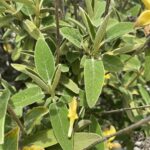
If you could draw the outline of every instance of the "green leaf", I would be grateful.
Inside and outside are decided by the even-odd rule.
[[[101,23],[101,17],[105,10],[106,4],[106,2],[102,0],[94,0],[94,9],[93,7],[94,11],[94,15],[92,16],[91,17],[92,22],[97,28]]]
[[[55,70],[55,64],[53,55],[49,47],[45,41],[44,39],[38,39],[38,40],[35,47],[35,65],[38,72],[42,79],[49,84],[50,84]]]
[[[101,42],[103,39],[106,32],[106,30],[108,22],[110,15],[109,13],[104,19],[102,23],[98,29],[97,33],[96,34],[93,47],[93,51],[96,52],[99,50],[101,43]]]
[[[18,145],[19,141],[18,143],[19,139],[19,128],[17,127],[13,129],[5,135],[5,141],[3,145],[0,145],[0,150],[18,150]]]
[[[48,113],[48,109],[46,107],[40,106],[39,107],[35,107],[28,112],[25,116],[24,120],[24,124],[26,128],[26,130],[29,134],[38,122],[39,124],[39,122],[42,118],[44,115]]]
[[[62,76],[60,82],[60,83],[66,87],[66,88],[70,90],[76,94],[79,94],[79,88],[76,83],[72,81],[72,80],[65,76]]]
[[[80,7],[81,16],[84,23],[87,29],[88,33],[89,34],[92,41],[94,41],[95,36],[95,32],[94,27],[89,17],[85,11]]]
[[[42,88],[36,87],[33,87],[26,89],[19,92],[13,95],[11,98],[12,101],[14,106],[14,107],[18,108],[16,107],[24,107],[26,106],[42,100],[44,98],[44,94],[41,89]]]
[[[150,104],[150,95],[149,94],[143,86],[139,85],[138,84],[139,91],[142,97],[145,104],[148,105]]]
[[[4,142],[4,132],[5,120],[7,109],[8,99],[9,101],[10,96],[10,92],[8,90],[4,90],[1,96],[0,97],[0,144],[3,144]]]
[[[81,132],[77,133],[75,133],[74,138],[74,150],[82,150],[89,149],[96,145],[95,143],[96,143],[100,140],[100,136],[96,134],[92,133],[87,133],[83,132],[79,133]]]
[[[112,72],[117,72],[122,70],[124,66],[122,62],[121,61],[121,60],[118,56],[104,55],[103,60],[105,70]]]
[[[22,3],[28,5],[33,5],[33,1],[31,0],[13,0],[11,1]]]
[[[87,120],[83,119],[81,120],[80,120],[76,126],[75,130],[78,131],[83,131],[83,129],[84,129],[92,123],[90,120]]]
[[[68,134],[69,125],[69,121],[67,117],[68,111],[64,103],[62,102],[58,102],[56,103],[52,103],[50,106],[50,118],[51,122],[54,132],[55,135],[58,142],[64,150],[73,150],[73,140],[68,138],[67,134]]]
[[[25,20],[24,22],[23,20],[23,28],[27,31],[30,36],[37,40],[39,38],[43,38],[43,36],[41,32],[40,31],[33,22],[29,20]]]
[[[61,75],[61,64],[59,64],[56,69],[54,77],[52,84],[52,91],[56,91],[54,90],[56,89],[60,79]]]
[[[91,19],[93,17],[94,13],[92,6],[92,0],[85,0],[86,8],[87,8],[87,12]]]
[[[48,93],[50,92],[50,89],[44,81],[40,78],[38,74],[31,69],[24,65],[18,64],[11,64],[12,67],[17,70],[27,75],[32,78],[35,83],[36,83],[44,90]]]
[[[124,54],[125,55],[121,55],[121,59],[124,64],[125,64],[123,69],[124,71],[133,70],[131,71],[135,70],[136,71],[140,69],[141,63],[137,55],[133,56]]]
[[[82,35],[80,33],[78,29],[76,29],[68,27],[64,27],[60,29],[60,32],[62,36],[72,43],[79,48],[81,48]]]
[[[107,41],[106,39],[107,42],[111,40],[113,40],[117,38],[122,36],[123,35],[133,31],[133,25],[134,27],[133,23],[129,22],[122,22],[118,23],[108,29],[106,33],[107,37]]]
[[[1,17],[0,15],[0,28],[4,26],[6,26],[10,25],[10,24],[15,18],[11,15],[12,16],[6,15],[8,16],[6,16]]]
[[[5,80],[0,77],[0,81],[2,86],[6,89],[8,89],[11,93],[15,93],[16,90],[15,87],[10,84]]]
[[[92,123],[90,125],[89,131],[92,132],[96,133],[102,137],[103,136],[101,128],[98,122],[94,116],[92,115],[90,119]],[[96,144],[96,149],[99,150],[105,150],[105,143],[103,142],[101,143],[97,145]]]
[[[77,20],[73,18],[69,17],[67,17],[68,22],[72,22],[73,23],[81,29],[81,30],[85,31],[87,29],[82,25],[84,24],[82,24]]]
[[[137,3],[135,6],[134,6],[129,10],[127,12],[129,16],[135,16],[135,17],[139,15],[139,12],[141,8],[141,5]]]
[[[146,81],[150,81],[150,66],[149,68],[150,62],[150,52],[149,48],[145,50],[145,63],[144,72],[144,76],[146,80]]]
[[[114,55],[118,55],[127,53],[135,51],[142,46],[144,45],[140,44],[135,44],[137,45],[131,44],[126,44],[125,46],[121,47],[118,48],[112,51],[108,52],[108,54]]]
[[[86,95],[87,102],[90,108],[91,108],[95,105],[98,100],[99,96],[101,93],[102,88],[104,81],[104,71],[103,62],[101,60],[87,59],[86,58],[84,69],[84,79]]]
[[[53,130],[51,129],[45,129],[47,130],[42,130],[35,133],[24,138],[23,143],[24,146],[32,144],[37,145],[38,145],[44,148],[49,147],[53,145],[57,144],[57,142],[55,136],[54,137]]]

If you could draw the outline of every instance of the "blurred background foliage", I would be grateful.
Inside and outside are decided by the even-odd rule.
[[[126,127],[144,118],[149,115],[150,108],[129,110],[116,113],[108,113],[106,111],[124,108],[133,108],[142,106],[146,106],[150,104],[150,72],[149,68],[150,58],[150,45],[149,37],[144,35],[144,28],[134,28],[134,23],[144,7],[140,0],[87,0],[83,1],[75,0],[60,0],[56,1],[50,0],[0,0],[0,61],[1,87],[0,91],[1,95],[1,100],[4,96],[7,100],[9,96],[8,108],[4,110],[5,113],[1,117],[5,119],[5,126],[1,127],[5,129],[5,139],[4,143],[0,148],[3,150],[9,149],[11,138],[13,139],[13,150],[17,150],[18,143],[20,148],[33,144],[40,146],[48,150],[59,149],[70,150],[69,145],[67,149],[63,148],[68,144],[68,139],[59,139],[58,136],[63,137],[61,134],[57,136],[57,132],[53,125],[53,116],[49,116],[49,106],[55,101],[61,101],[65,104],[64,111],[66,111],[66,106],[71,100],[74,95],[79,98],[78,110],[79,118],[75,123],[75,131],[78,133],[75,139],[82,140],[78,137],[83,136],[86,144],[84,145],[76,144],[80,147],[74,149],[91,148],[92,142],[94,143],[97,137],[92,137],[93,141],[86,141],[86,135],[79,134],[83,132],[93,132],[102,136],[101,128],[108,128],[111,124],[118,130]],[[96,60],[101,59],[103,64],[97,65],[102,67],[97,74],[104,74],[105,69],[105,76],[96,76],[93,89],[98,97],[91,102],[92,97],[90,97],[92,89],[87,89],[86,86],[90,86],[92,81],[88,83],[87,79],[91,80],[92,76],[85,71],[85,64],[86,60],[92,61],[92,59]],[[121,144],[122,148],[130,150],[135,146],[134,131],[122,135],[115,138]],[[46,81],[46,77],[39,71],[43,66],[39,65],[44,63],[52,68],[49,73],[53,72],[52,81],[56,81],[56,87],[50,91],[47,86],[54,85]],[[143,140],[149,136],[150,132],[149,126],[144,125],[139,127],[136,131],[144,136]],[[19,137],[19,130],[16,126],[16,119],[20,119],[23,128]],[[103,143],[96,146],[95,149],[105,149]],[[45,39],[47,45],[43,42],[37,42],[39,38]],[[87,70],[92,71],[87,62]],[[51,53],[46,50],[48,45]],[[58,13],[56,10],[56,4],[58,4]],[[43,54],[39,52],[43,47]],[[96,93],[97,88],[102,89]],[[56,138],[54,136],[52,130],[53,128]],[[57,20],[59,17],[59,27]],[[54,62],[55,66],[50,65]],[[47,62],[51,59],[51,63]],[[98,126],[97,128],[92,126]]]

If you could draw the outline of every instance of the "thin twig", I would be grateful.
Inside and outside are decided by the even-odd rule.
[[[102,138],[95,142],[93,145],[106,141],[110,138],[116,136],[118,136],[122,134],[127,134],[128,132],[137,128],[144,124],[148,123],[150,120],[150,116],[149,116],[145,118],[127,127],[121,130],[120,130],[117,132],[108,136]]]
[[[77,8],[78,10],[77,1],[73,0],[72,3],[74,7],[74,14],[76,21],[78,19],[78,15]]]
[[[111,0],[106,0],[106,4],[105,11],[103,15],[104,18],[107,14],[108,14],[111,2]]]
[[[59,24],[59,0],[55,0],[55,12],[56,26],[56,56],[57,54],[56,60],[56,64],[60,63],[59,62],[60,52],[60,37]]]
[[[128,87],[134,83],[135,80],[136,82],[136,78],[137,80],[142,73],[143,73],[144,69],[143,67],[142,67],[135,77],[132,79],[134,80],[132,80],[126,85],[125,86],[126,89],[128,89]]]
[[[8,113],[12,116],[13,119],[18,125],[23,134],[26,134],[25,130],[23,125],[17,116],[14,111],[9,104],[7,108]]]
[[[104,115],[102,114],[107,114],[118,113],[126,111],[130,111],[136,109],[143,109],[150,108],[150,105],[146,105],[144,106],[135,107],[129,108],[123,108],[115,110],[105,111],[100,114]]]

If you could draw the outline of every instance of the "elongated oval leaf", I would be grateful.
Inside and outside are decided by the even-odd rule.
[[[139,91],[143,99],[143,102],[147,105],[149,105],[150,103],[150,95],[149,94],[143,86],[139,85],[139,87],[138,85]]]
[[[68,89],[77,94],[79,94],[79,88],[76,83],[67,77],[66,76],[62,76],[60,81],[62,85],[63,85]]]
[[[87,13],[89,14],[90,18],[92,18],[94,14],[93,8],[92,5],[92,0],[85,0],[86,7],[87,9]]]
[[[94,52],[97,52],[99,50],[102,39],[103,39],[106,32],[106,30],[109,18],[110,14],[108,14],[104,19],[102,23],[98,29],[98,30],[95,37],[93,48]]]
[[[95,133],[96,133],[102,137],[103,135],[102,136],[102,131],[100,126],[98,122],[94,116],[93,117],[92,115],[90,119],[92,123],[90,125],[89,131]],[[97,145],[96,146],[96,150],[105,150],[105,145],[103,141],[102,143],[101,143]]]
[[[104,71],[103,62],[101,60],[87,59],[86,58],[84,69],[84,77],[85,87],[87,103],[88,103],[89,107],[93,107],[96,103],[98,100],[99,96],[101,93],[102,88],[104,81]]]
[[[61,75],[61,65],[60,63],[56,69],[53,81],[52,82],[52,91],[56,91],[55,90],[59,82]]]
[[[44,90],[48,93],[50,92],[50,89],[45,82],[41,79],[37,73],[26,66],[21,64],[11,64],[12,67],[17,70],[27,75],[32,78],[35,83],[36,83]]]
[[[50,118],[51,122],[54,132],[55,135],[58,142],[64,150],[73,150],[73,140],[68,138],[67,134],[68,134],[69,125],[69,121],[67,117],[68,110],[67,109],[64,103],[63,102],[59,102],[57,103],[52,103],[50,106]]]
[[[38,40],[35,47],[35,65],[38,72],[42,79],[48,83],[49,85],[51,82],[51,80],[55,70],[55,66],[54,59],[53,55],[49,47],[45,41],[44,39],[38,39]]]
[[[91,18],[93,24],[97,27],[101,24],[101,17],[105,10],[106,6],[106,1],[101,0],[99,1],[100,0],[95,0],[94,3],[94,14]]]
[[[23,26],[26,31],[27,31],[30,36],[37,40],[39,38],[43,38],[43,36],[41,32],[40,31],[33,22],[29,20],[25,20],[24,22],[23,20]]]
[[[8,101],[10,97],[10,92],[8,90],[4,90],[1,96],[0,97],[0,144],[3,144],[4,142],[4,129],[5,119],[7,108]]]
[[[119,37],[132,31],[133,31],[133,23],[129,22],[121,22],[119,23],[118,23],[108,29],[106,34],[107,36],[107,40],[106,41],[112,40]]]
[[[44,94],[40,88],[38,87],[33,87],[26,89],[19,92],[12,96],[11,99],[13,103],[14,107],[22,107],[32,104],[41,100],[44,98]]]
[[[83,133],[78,132],[80,133],[75,133],[74,138],[74,150],[82,150],[89,149],[96,145],[95,143],[97,143],[100,139],[101,138],[98,134],[90,133],[81,132]],[[100,148],[99,150],[101,150]]]
[[[60,29],[60,31],[63,37],[65,38],[79,48],[81,48],[81,43],[82,37],[78,29],[76,29],[68,27],[64,27]]]
[[[84,23],[87,29],[88,33],[89,34],[92,41],[94,41],[95,36],[95,32],[94,27],[89,17],[85,11],[80,7],[81,16]]]

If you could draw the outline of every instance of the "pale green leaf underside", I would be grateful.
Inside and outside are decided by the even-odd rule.
[[[37,71],[43,80],[49,84],[50,84],[54,73],[55,69],[54,57],[49,47],[45,41],[44,39],[38,39],[38,40],[35,47],[35,64]]]
[[[102,88],[104,81],[104,69],[103,64],[101,60],[88,59],[85,61],[84,72],[84,77],[85,87],[87,103],[88,103],[89,107],[93,107],[96,103],[97,102],[99,97],[101,93]]]

